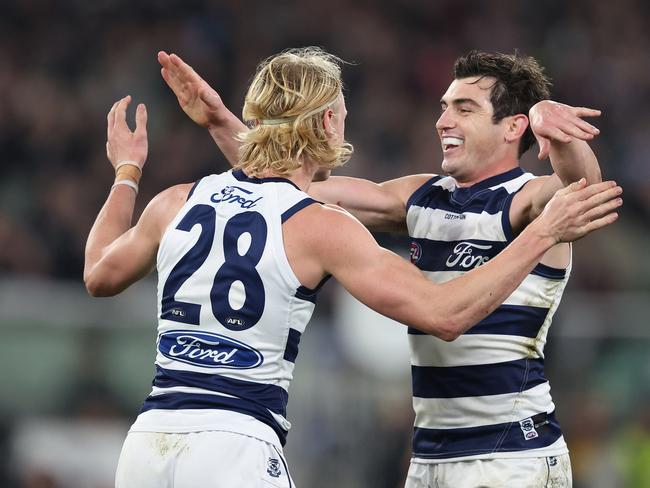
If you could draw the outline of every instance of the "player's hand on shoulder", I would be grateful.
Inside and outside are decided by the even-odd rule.
[[[618,217],[616,209],[622,205],[622,188],[613,181],[607,181],[586,186],[585,178],[557,191],[536,220],[537,228],[545,235],[551,237],[557,242],[569,242],[577,240],[591,232],[613,223]]]
[[[584,120],[585,117],[596,117],[601,115],[600,110],[582,107],[575,107],[550,100],[543,100],[534,105],[529,112],[529,120],[531,129],[537,139],[540,149],[538,159],[544,159],[548,157],[551,142],[568,143],[574,138],[586,141],[590,140],[599,135],[600,131],[594,126]]]
[[[158,60],[161,66],[161,75],[167,84],[175,94],[182,109],[194,122],[203,127],[208,128],[212,125],[218,125],[221,120],[222,115],[226,109],[219,94],[186,63],[176,54],[169,54],[161,50],[158,54]]]
[[[146,106],[142,103],[137,106],[135,117],[136,127],[132,132],[126,120],[126,112],[131,100],[131,96],[127,96],[114,103],[107,117],[107,142],[106,147],[107,157],[115,169],[122,163],[127,162],[138,167],[141,171],[145,163],[148,151],[147,125],[147,115]]]

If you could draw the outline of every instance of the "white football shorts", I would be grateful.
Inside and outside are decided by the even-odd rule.
[[[116,488],[228,488],[296,488],[290,476],[282,450],[272,444],[242,434],[220,431],[203,431],[202,432],[178,433],[130,432],[125,440],[118,463],[116,478]]]
[[[572,488],[572,477],[570,461],[568,453],[556,456],[529,458],[503,458],[447,462],[443,463],[423,463],[411,462],[405,488]]]

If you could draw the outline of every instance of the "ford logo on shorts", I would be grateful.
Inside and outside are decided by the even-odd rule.
[[[263,361],[263,356],[259,351],[241,342],[225,336],[213,333],[182,330],[176,330],[163,333],[158,338],[158,350],[167,358],[202,367],[215,368],[249,369],[259,366]]]

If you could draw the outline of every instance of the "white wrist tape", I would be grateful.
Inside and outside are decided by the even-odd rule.
[[[115,181],[111,188],[111,190],[117,186],[120,185],[124,185],[132,188],[135,192],[137,196],[139,188],[138,184],[131,180],[127,179],[123,179],[121,180]]]

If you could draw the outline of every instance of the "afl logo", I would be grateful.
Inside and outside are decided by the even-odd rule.
[[[254,368],[262,364],[263,356],[258,350],[244,343],[228,337],[213,333],[182,330],[175,330],[160,334],[158,341],[158,350],[164,356],[170,359],[201,367],[214,368],[247,369]]]
[[[410,248],[410,259],[412,263],[416,263],[420,260],[422,253],[422,249],[420,244],[416,242],[412,242]]]

